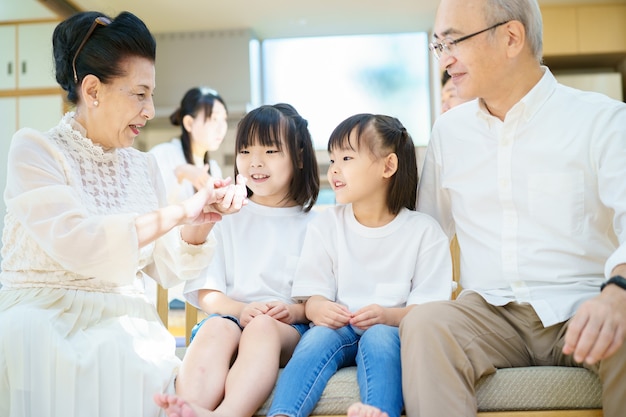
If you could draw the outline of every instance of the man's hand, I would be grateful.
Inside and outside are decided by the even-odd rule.
[[[584,362],[591,365],[614,354],[622,345],[626,336],[626,291],[616,285],[608,285],[599,295],[585,302],[570,321],[565,337],[565,345],[562,353],[572,354],[575,360],[580,363]]]

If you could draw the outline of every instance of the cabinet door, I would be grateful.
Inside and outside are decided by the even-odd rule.
[[[17,73],[16,64],[16,29],[14,25],[0,25],[0,90],[12,90],[16,88]]]
[[[579,41],[579,53],[605,53],[626,52],[626,5],[597,5],[595,6],[578,6],[578,24],[580,36]]]
[[[555,7],[544,7],[541,9],[543,22],[543,51],[545,56],[549,56],[570,55],[578,53],[578,43],[577,22],[576,17],[577,15],[575,7],[553,6]]]
[[[18,88],[22,89],[31,88],[42,88],[57,87],[54,71],[54,65],[52,51],[52,35],[57,23],[37,23],[35,24],[22,24],[18,25],[18,63],[19,69],[18,84]]]

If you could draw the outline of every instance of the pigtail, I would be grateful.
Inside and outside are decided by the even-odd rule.
[[[314,149],[312,145],[312,140],[308,126],[308,121],[299,115],[293,117],[297,148],[297,152],[293,156],[297,163],[298,170],[301,175],[294,175],[294,183],[292,189],[300,189],[296,197],[296,201],[303,206],[305,212],[310,211],[315,204],[319,193],[320,185],[319,172]]]
[[[417,161],[414,143],[410,135],[406,129],[398,119],[390,116],[378,116],[375,123],[376,129],[381,135],[383,140],[383,148],[391,151],[395,153],[398,159],[398,167],[396,173],[391,178],[388,193],[388,205],[391,212],[396,214],[404,207],[410,210],[416,210],[416,203],[418,176]]]

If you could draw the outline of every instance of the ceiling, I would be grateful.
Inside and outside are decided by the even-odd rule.
[[[418,31],[430,31],[434,17],[438,0],[271,0],[61,0],[73,4],[83,10],[96,10],[111,15],[117,15],[120,11],[129,10],[143,19],[153,33],[234,29],[249,28],[260,39],[287,37],[379,33],[396,33]],[[540,5],[584,3],[626,3],[626,0],[539,0]],[[37,0],[45,3],[59,0]]]

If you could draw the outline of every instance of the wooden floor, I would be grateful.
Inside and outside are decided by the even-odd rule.
[[[479,412],[477,417],[603,417],[602,410],[598,409],[599,410],[566,410],[544,411],[526,411],[504,412]],[[333,415],[331,416],[323,416],[326,417],[345,417],[345,415]]]
[[[488,412],[478,413],[478,417],[602,417],[603,415],[601,408],[594,410],[566,410],[544,411],[528,411],[506,412]]]

